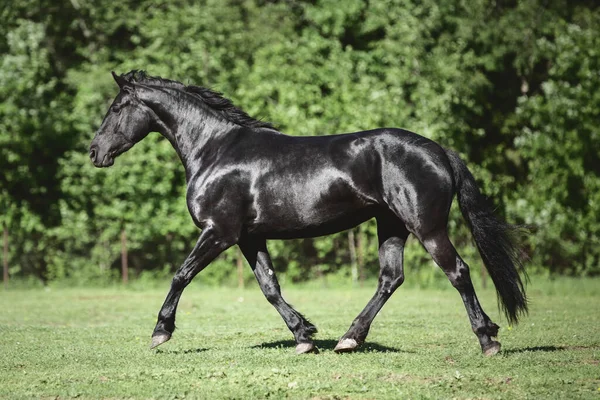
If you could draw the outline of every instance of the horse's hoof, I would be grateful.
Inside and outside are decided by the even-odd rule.
[[[170,334],[166,333],[158,333],[160,334],[153,335],[152,338],[152,342],[150,348],[151,349],[152,349],[170,340],[171,336]]]
[[[486,348],[483,352],[485,356],[489,356],[487,357],[493,356],[499,352],[501,348],[500,342],[492,341],[492,344]]]
[[[334,349],[334,351],[338,353],[343,352],[349,352],[353,351],[358,347],[358,343],[356,340],[349,338],[345,338],[340,340]]]
[[[317,350],[313,343],[301,343],[296,346],[296,354],[304,354],[313,352],[317,353]]]

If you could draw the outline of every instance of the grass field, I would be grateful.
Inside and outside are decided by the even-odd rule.
[[[490,359],[482,356],[475,336],[471,332],[463,305],[454,290],[425,290],[401,288],[376,318],[366,345],[354,354],[335,354],[331,349],[372,294],[374,288],[323,288],[318,286],[284,289],[284,296],[320,328],[316,340],[321,353],[296,356],[290,332],[256,287],[243,290],[207,288],[192,284],[185,292],[179,307],[178,328],[171,341],[151,352],[148,347],[157,312],[163,300],[168,284],[162,290],[98,289],[0,290],[0,398],[273,398],[353,399],[408,398],[471,398],[600,399],[600,280],[543,282],[537,278],[529,287],[531,311],[518,327],[508,328],[498,314],[494,291],[479,290],[483,306],[493,319],[502,326],[499,338],[503,346],[502,353]]]

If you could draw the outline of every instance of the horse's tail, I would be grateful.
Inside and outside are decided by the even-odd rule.
[[[520,315],[526,313],[528,308],[524,285],[518,272],[523,272],[526,281],[527,276],[520,260],[521,253],[514,239],[515,227],[495,216],[487,201],[480,192],[473,176],[465,164],[455,152],[446,150],[452,169],[457,188],[457,195],[460,209],[474,237],[476,244],[485,266],[494,283],[500,303],[509,323],[516,324]]]

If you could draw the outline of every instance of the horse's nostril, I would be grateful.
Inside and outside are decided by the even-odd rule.
[[[96,151],[95,149],[91,149],[90,152],[90,159],[93,161],[95,161],[96,155]]]

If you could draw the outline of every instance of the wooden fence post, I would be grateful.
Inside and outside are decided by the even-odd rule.
[[[364,264],[365,243],[364,232],[359,229],[358,231],[357,242],[357,261],[359,272],[360,287],[364,287],[365,275]]]
[[[128,264],[127,245],[127,241],[125,228],[123,228],[121,234],[121,264],[122,280],[123,284],[128,284]]]
[[[8,230],[6,225],[4,225],[3,240],[3,277],[4,289],[8,288],[9,275],[8,274]]]
[[[241,251],[238,246],[237,257],[237,266],[238,284],[238,288],[242,289],[243,287],[244,289],[244,284],[243,267],[244,269],[243,255]]]
[[[487,272],[485,267],[482,263],[481,265],[481,272],[482,286],[485,290],[487,287]]]
[[[352,228],[348,232],[348,238],[351,267],[352,284],[356,284],[358,281],[358,268],[356,246],[354,231]]]

